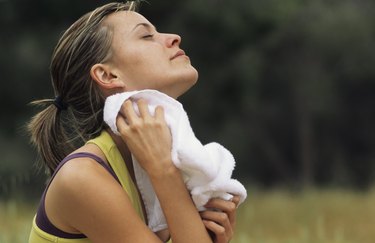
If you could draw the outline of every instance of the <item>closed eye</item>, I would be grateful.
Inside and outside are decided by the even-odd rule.
[[[153,34],[150,34],[143,36],[142,39],[151,39],[155,36]]]

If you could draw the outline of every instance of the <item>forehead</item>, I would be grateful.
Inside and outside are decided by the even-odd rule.
[[[130,33],[138,23],[147,23],[151,25],[151,23],[142,15],[136,12],[132,11],[120,11],[111,14],[106,18],[105,22],[113,27],[115,33],[119,32],[123,34]]]

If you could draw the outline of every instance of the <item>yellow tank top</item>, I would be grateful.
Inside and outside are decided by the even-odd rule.
[[[105,155],[107,160],[117,176],[123,188],[127,193],[136,211],[143,221],[145,222],[140,199],[136,187],[133,182],[130,176],[129,172],[121,155],[117,147],[112,139],[109,134],[105,130],[98,137],[88,141],[87,143],[95,144],[102,150]],[[89,243],[91,242],[88,238],[75,239],[71,239],[61,238],[50,234],[40,229],[36,224],[35,217],[34,217],[31,231],[29,239],[29,243],[48,243],[52,242],[65,243]]]

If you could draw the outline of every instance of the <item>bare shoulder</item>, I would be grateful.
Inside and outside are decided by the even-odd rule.
[[[51,185],[55,184],[62,190],[64,190],[68,193],[76,193],[78,190],[81,194],[83,189],[90,189],[94,184],[94,187],[98,186],[98,183],[105,183],[116,182],[114,179],[103,166],[94,160],[90,158],[86,157],[79,157],[71,160],[67,162],[61,168],[56,175]]]
[[[135,211],[128,196],[121,186],[104,167],[95,161],[89,158],[76,158],[67,162],[56,175],[47,193],[46,200],[46,213],[56,222],[50,221],[62,229],[71,232],[83,233],[87,236],[94,242],[129,242],[123,239],[133,240],[136,241],[139,235],[147,235],[151,238],[149,242],[156,242],[153,234],[147,227]]]
[[[98,162],[86,157],[81,157],[70,160],[64,164],[56,174],[47,191],[45,202],[45,208],[47,216],[54,225],[61,229],[70,233],[79,232],[81,231],[75,227],[74,227],[71,219],[83,208],[87,207],[87,202],[95,200],[99,197],[103,197],[101,190],[101,188],[117,188],[116,184],[112,182],[114,180],[104,168]],[[112,189],[113,193],[118,190]]]

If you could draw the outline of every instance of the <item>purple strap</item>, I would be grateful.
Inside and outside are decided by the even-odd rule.
[[[46,193],[52,181],[57,173],[65,163],[72,159],[86,157],[90,158],[96,161],[101,165],[120,183],[119,179],[111,167],[106,164],[101,158],[91,153],[83,152],[79,152],[81,153],[76,153],[69,155],[61,161],[55,170],[42,196],[38,209],[36,217],[36,223],[39,228],[45,232],[58,237],[63,238],[71,239],[75,239],[88,238],[83,234],[74,234],[65,232],[59,229],[51,223],[46,214],[45,209],[45,199]]]

